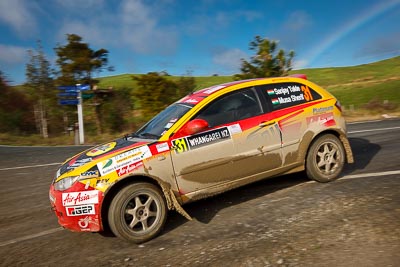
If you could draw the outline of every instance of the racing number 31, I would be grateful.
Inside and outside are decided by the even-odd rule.
[[[304,97],[306,101],[310,101],[313,100],[313,97],[308,86],[301,86],[301,90],[303,91]]]
[[[177,139],[172,141],[173,147],[174,147],[176,152],[179,153],[180,153],[184,152],[188,150],[188,146],[185,138],[181,138],[183,139]]]

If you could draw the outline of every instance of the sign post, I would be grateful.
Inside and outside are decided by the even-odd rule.
[[[78,92],[78,98],[77,96],[78,102],[77,109],[78,115],[79,133],[79,138],[80,144],[84,144],[84,130],[83,117],[82,100],[82,93],[80,89]]]
[[[78,120],[79,130],[79,142],[80,144],[84,144],[84,131],[83,114],[82,101],[83,103],[82,95],[82,91],[91,89],[89,85],[85,85],[77,84],[74,86],[59,86],[58,89],[63,90],[64,90],[64,92],[57,95],[60,97],[59,102],[60,105],[77,105]],[[63,98],[66,97],[68,98]]]

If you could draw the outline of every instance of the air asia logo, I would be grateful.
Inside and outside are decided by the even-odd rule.
[[[93,157],[96,156],[103,154],[111,150],[116,146],[116,142],[112,142],[96,147],[87,153],[86,155],[89,156]]]
[[[88,204],[97,204],[98,202],[98,195],[99,191],[97,190],[90,190],[92,191],[73,192],[67,193],[63,193],[62,196],[62,200],[63,206],[70,206]]]
[[[66,207],[66,212],[67,216],[73,216],[90,215],[88,214],[94,215],[95,213],[94,205],[80,205],[82,206],[78,206]]]

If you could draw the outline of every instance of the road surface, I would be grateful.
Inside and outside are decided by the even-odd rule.
[[[189,204],[183,208],[195,219],[189,222],[177,213],[170,212],[165,229],[159,237],[141,245],[130,244],[114,237],[106,237],[96,234],[70,232],[59,227],[55,215],[51,212],[48,197],[49,185],[60,162],[87,147],[82,146],[70,147],[18,147],[0,146],[0,266],[357,266],[399,266],[400,256],[400,119],[349,124],[349,136],[356,163],[346,166],[342,178],[331,183],[323,184],[310,181],[302,174],[289,175],[266,180],[237,189],[212,198]]]

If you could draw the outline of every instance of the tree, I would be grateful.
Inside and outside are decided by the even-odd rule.
[[[180,79],[176,82],[177,88],[177,96],[176,100],[194,91],[196,87],[196,85],[194,77],[190,76],[183,76],[179,78]]]
[[[79,83],[84,84],[93,84],[98,82],[92,79],[92,73],[96,71],[99,72],[107,68],[110,72],[114,69],[111,67],[107,67],[108,63],[108,51],[102,48],[95,51],[90,48],[88,44],[82,42],[82,37],[75,34],[67,34],[68,45],[62,46],[58,45],[55,49],[58,58],[56,62],[60,69],[60,76],[58,80],[60,84],[67,85],[71,85]]]
[[[241,73],[234,76],[235,80],[246,79],[268,77],[272,77],[283,76],[287,75],[292,68],[292,59],[294,58],[295,54],[293,50],[287,53],[282,49],[277,52],[278,43],[277,41],[265,39],[257,35],[254,40],[255,41],[250,42],[250,50],[256,51],[256,54],[251,58],[250,62],[246,61],[245,59],[241,59],[242,63],[241,68]]]
[[[193,77],[182,77],[176,82],[173,81],[164,76],[163,76],[156,72],[152,72],[138,77],[134,76],[133,79],[137,82],[137,86],[132,94],[139,104],[142,115],[146,120],[162,110],[170,104],[194,90],[196,86],[195,81]]]
[[[33,116],[32,111],[32,104],[23,93],[16,89],[9,86],[3,73],[0,70],[0,132],[7,133],[5,132],[17,134],[26,133],[26,134],[35,132],[35,128]]]
[[[163,76],[156,72],[152,72],[138,77],[134,76],[132,77],[137,83],[138,88],[135,89],[132,94],[134,98],[138,100],[142,114],[145,120],[149,119],[151,117],[162,110],[175,98],[176,94],[176,85],[173,81],[169,80]]]
[[[60,69],[60,75],[58,78],[58,84],[63,85],[88,84],[93,86],[99,82],[92,78],[92,72],[100,72],[105,69],[112,71],[114,67],[107,67],[108,63],[108,51],[102,48],[96,51],[91,49],[88,44],[82,42],[82,37],[75,34],[67,34],[68,45],[62,46],[58,45],[55,49],[58,58],[56,62]],[[101,124],[101,116],[99,107],[95,107],[95,115],[96,125],[98,125],[98,133],[102,132],[101,128],[99,128]],[[69,116],[65,115],[67,122]]]
[[[35,102],[34,111],[36,124],[38,129],[40,133],[44,138],[48,138],[48,109],[51,105],[52,100],[54,100],[54,90],[53,80],[51,76],[51,72],[52,72],[49,61],[45,57],[40,41],[38,41],[38,47],[36,51],[28,50],[28,52],[30,59],[26,66],[26,76],[27,80],[26,85],[30,90],[31,96]]]

